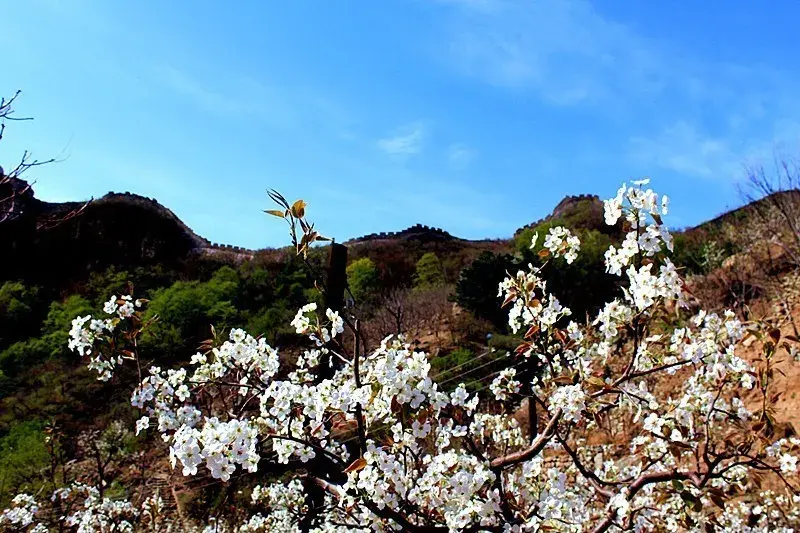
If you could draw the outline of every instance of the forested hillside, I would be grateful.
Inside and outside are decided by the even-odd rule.
[[[130,387],[146,368],[176,368],[207,352],[239,327],[280,350],[280,371],[312,364],[296,310],[330,304],[326,292],[338,274],[345,279],[343,313],[359,319],[353,335],[341,337],[344,344],[355,343],[357,351],[379,350],[386,336],[405,334],[412,348],[427,351],[431,372],[442,390],[456,395],[460,389],[489,401],[487,387],[499,398],[509,397],[499,388],[516,372],[512,354],[529,349],[532,327],[524,337],[498,298],[498,287],[530,270],[547,273],[547,290],[559,295],[555,310],[568,307],[574,321],[587,323],[609,311],[607,302],[629,297],[626,286],[609,265],[609,249],[626,245],[622,226],[606,224],[607,208],[596,196],[566,197],[550,214],[514,232],[512,239],[472,241],[458,238],[441,229],[418,225],[394,233],[374,234],[346,241],[344,272],[333,272],[330,244],[295,243],[282,249],[251,250],[214,244],[192,232],[168,207],[131,193],[105,195],[97,200],[56,204],[39,201],[28,184],[15,177],[1,185],[15,207],[0,225],[0,242],[5,253],[0,280],[0,507],[11,505],[15,493],[36,493],[77,481],[99,488],[99,497],[112,501],[130,496],[132,486],[143,495],[167,490],[162,519],[201,522],[216,516],[235,517],[243,502],[238,495],[282,472],[272,465],[229,485],[215,480],[218,475],[183,478],[150,449],[153,440],[140,433],[137,410],[131,406]],[[785,212],[795,212],[796,193],[777,193],[675,235],[669,244],[694,304],[710,309],[733,308],[742,318],[767,317],[790,338],[797,338],[794,258],[789,247],[763,247],[759,235],[785,226]],[[76,319],[121,308],[108,296],[128,294],[142,298],[135,343],[137,368],[121,365],[111,381],[100,381],[75,352]],[[782,425],[799,404],[794,395],[773,398],[771,425]],[[513,418],[531,426],[538,415],[523,401]],[[306,204],[297,202],[275,215],[302,217]],[[548,372],[545,366],[531,365],[520,377]]]

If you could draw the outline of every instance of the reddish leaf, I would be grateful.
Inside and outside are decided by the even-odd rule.
[[[344,470],[344,473],[357,472],[361,470],[366,467],[367,461],[363,457],[359,457]]]

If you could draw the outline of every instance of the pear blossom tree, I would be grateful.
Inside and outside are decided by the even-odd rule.
[[[291,325],[308,339],[308,348],[289,369],[272,346],[240,329],[231,330],[224,341],[212,341],[182,368],[142,367],[130,402],[142,412],[135,431],[156,433],[165,444],[171,465],[187,477],[205,473],[221,481],[273,467],[290,474],[289,479],[259,486],[252,492],[252,513],[240,523],[214,522],[214,531],[406,531],[417,532],[486,531],[791,531],[800,526],[797,461],[800,439],[779,432],[773,406],[779,394],[772,381],[779,360],[795,341],[764,324],[743,324],[731,313],[718,314],[689,310],[679,270],[669,259],[673,241],[664,223],[669,204],[642,181],[624,185],[605,205],[605,220],[610,225],[622,224],[627,232],[624,242],[606,251],[607,271],[624,279],[625,289],[589,322],[580,324],[547,288],[546,274],[557,262],[510,273],[498,288],[512,331],[522,336],[505,369],[487,377],[486,387],[471,395],[462,384],[447,394],[424,353],[414,350],[402,335],[387,336],[376,349],[367,351],[355,318],[310,303],[299,310]],[[127,295],[110,298],[101,317],[78,317],[73,323],[70,345],[103,380],[114,379],[115,369],[129,361],[140,365],[135,339],[147,325],[141,319],[144,302]],[[77,527],[86,516],[144,529],[154,522],[156,499],[140,505],[112,502],[91,491],[67,525]],[[54,526],[41,517],[44,505],[29,495],[19,495],[0,517],[0,526],[42,531]],[[282,203],[272,214],[286,219],[299,255],[320,236],[305,219],[305,203]],[[571,261],[581,252],[578,238],[560,227],[547,234],[542,255]],[[736,353],[745,337],[755,337],[764,352],[754,367]],[[527,428],[513,416],[524,399],[533,413]],[[310,505],[309,487],[323,491],[321,505]],[[325,363],[335,370],[323,373]]]

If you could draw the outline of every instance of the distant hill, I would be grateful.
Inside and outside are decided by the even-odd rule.
[[[698,225],[691,228],[687,228],[684,232],[715,232],[727,225],[746,224],[749,218],[757,214],[759,208],[766,207],[772,203],[780,203],[790,208],[800,207],[800,190],[794,189],[793,190],[779,191],[760,199],[739,207],[732,209]]]
[[[561,200],[550,214],[543,218],[517,229],[514,233],[515,237],[527,229],[533,228],[543,223],[556,220],[568,227],[575,229],[591,229],[606,233],[610,233],[611,228],[604,223],[604,205],[599,196],[595,195],[584,194],[567,196]]]
[[[193,258],[208,258],[223,262],[235,262],[259,256],[265,258],[275,254],[270,250],[255,251],[211,242],[196,233],[168,208],[153,199],[130,193],[109,193],[86,204],[78,202],[52,203],[39,200],[25,181],[14,179],[0,185],[0,200],[14,194],[14,218],[0,225],[0,248],[4,255],[0,268],[0,278],[53,279],[54,274],[63,279],[85,278],[89,273],[110,266],[133,267],[153,264],[176,265]],[[415,262],[424,252],[433,251],[442,257],[451,276],[481,252],[487,250],[499,252],[512,251],[511,239],[473,240],[459,238],[440,228],[417,224],[400,231],[369,234],[346,241],[352,258],[368,256],[385,265],[391,277],[408,278]],[[557,221],[573,228],[594,229],[606,233],[616,231],[603,223],[603,202],[595,195],[566,196],[550,214],[515,231],[514,235],[548,221]],[[681,232],[688,235],[704,235],[729,223],[744,223],[757,205],[748,204]],[[777,194],[800,194],[800,190]],[[78,216],[68,216],[79,210]]]
[[[420,224],[417,224],[404,230],[396,232],[388,232],[374,233],[353,239],[349,240],[344,244],[354,244],[371,241],[392,240],[414,240],[423,242],[440,241],[466,241],[453,236],[444,230]]]

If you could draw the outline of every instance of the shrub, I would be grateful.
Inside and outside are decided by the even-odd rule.
[[[0,497],[19,491],[26,492],[33,491],[41,486],[46,478],[44,470],[49,464],[49,455],[45,442],[44,424],[37,420],[33,420],[12,425],[8,433],[0,438],[0,482],[4,490],[0,492]],[[10,503],[0,498],[0,505],[6,506]]]
[[[416,264],[414,280],[414,284],[415,288],[427,288],[444,284],[444,271],[441,262],[436,254],[432,252],[426,252],[419,260]]]
[[[369,257],[364,257],[356,260],[349,264],[346,270],[348,286],[353,297],[359,304],[368,303],[374,299],[378,291],[379,277],[378,270],[373,261]]]

